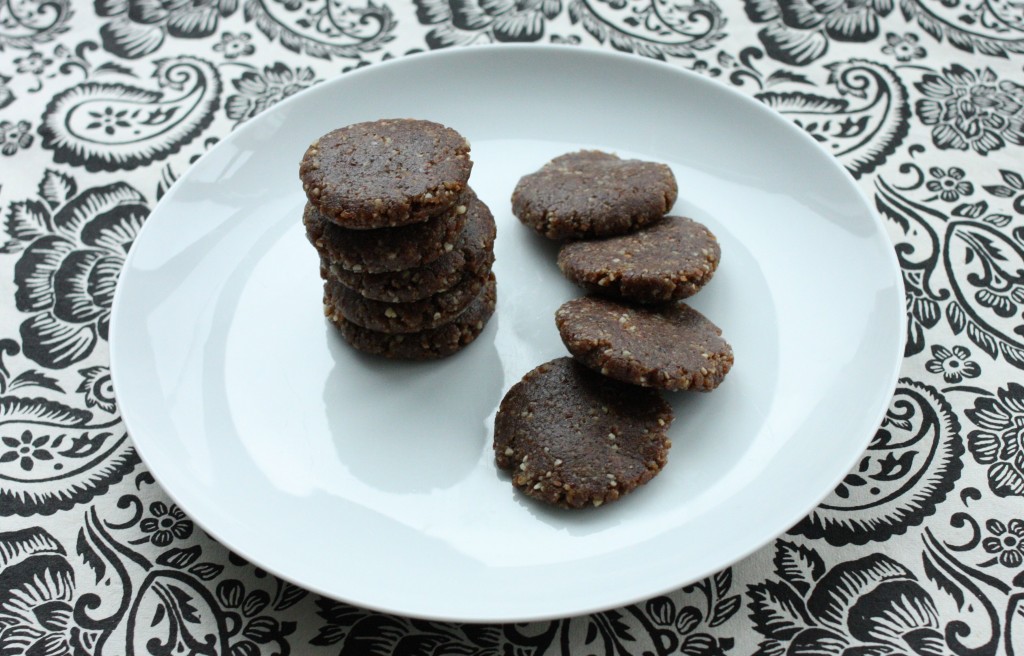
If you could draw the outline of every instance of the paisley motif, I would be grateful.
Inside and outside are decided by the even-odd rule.
[[[0,0],[0,52],[6,47],[21,48],[29,48],[33,45],[50,41],[57,35],[66,32],[69,28],[67,24],[73,13],[69,0]]]
[[[129,653],[140,654],[162,653],[167,654],[187,653],[192,654],[222,654],[228,652],[224,614],[218,612],[216,601],[206,589],[196,585],[193,578],[183,573],[174,571],[151,571],[140,587],[128,617],[127,630],[129,641]],[[144,626],[137,626],[138,620],[145,620]]]
[[[975,2],[961,2],[957,0],[945,0],[941,2],[922,0],[901,0],[901,10],[907,20],[915,20],[920,27],[940,41],[944,38],[955,47],[968,52],[1004,57],[1011,53],[1024,53],[1024,6],[1011,0],[982,0]]]
[[[244,7],[246,21],[255,21],[257,28],[272,40],[280,40],[281,45],[295,52],[323,59],[334,57],[356,57],[361,53],[373,51],[392,39],[395,23],[391,8],[367,0],[365,5],[357,5],[337,0],[316,0],[304,2],[273,0],[247,0]]]
[[[932,285],[932,275],[938,266],[941,248],[939,235],[932,223],[940,225],[948,220],[948,216],[940,211],[907,198],[881,176],[875,180],[875,205],[880,213],[897,227],[895,250],[899,260],[905,287],[907,314],[907,336],[904,355],[908,357],[924,351],[925,345],[925,331],[937,325],[942,317],[941,302],[949,299],[949,291],[943,288],[935,289]],[[923,177],[914,188],[923,186]],[[907,171],[915,169],[908,166]]]
[[[792,119],[840,160],[856,178],[874,170],[893,154],[908,133],[910,112],[906,89],[893,70],[882,64],[860,59],[852,59],[827,65],[829,72],[828,82],[838,91],[839,96],[827,96],[801,91],[767,91],[754,95],[762,102]]]
[[[959,422],[944,398],[932,387],[904,378],[900,382],[886,417],[859,464],[824,502],[790,531],[813,538],[823,538],[832,545],[859,544],[887,539],[919,524],[930,515],[953,487],[962,470],[961,456],[964,452]]]
[[[607,42],[618,50],[660,59],[670,56],[684,57],[692,55],[696,51],[707,50],[726,35],[722,31],[725,21],[720,8],[714,2],[697,0],[690,2],[673,2],[666,0],[615,0],[608,2],[593,0],[572,0],[568,6],[569,16],[573,23],[580,23],[598,42]]]
[[[1024,313],[1021,309],[1024,304],[1024,228],[1016,228],[1009,237],[997,228],[973,221],[953,221],[946,227],[946,247],[942,255],[954,298],[947,307],[946,316],[955,334],[965,331],[969,338],[993,358],[1001,353],[1007,362],[1024,369]]]
[[[54,160],[96,171],[130,170],[166,158],[190,142],[208,126],[220,105],[221,83],[215,67],[203,60],[188,55],[157,61],[155,76],[159,90],[145,89],[122,83],[86,81],[55,96],[47,106],[38,132],[43,136],[43,147],[54,151]]]
[[[92,412],[73,408],[58,402],[38,397],[31,398],[9,395],[0,397],[0,516],[41,514],[48,515],[60,510],[65,510],[103,493],[139,463],[139,459],[118,417],[95,420]]]

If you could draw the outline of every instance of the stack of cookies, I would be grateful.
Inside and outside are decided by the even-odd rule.
[[[395,359],[417,360],[441,358],[453,354],[477,338],[496,306],[496,283],[492,270],[496,229],[492,213],[467,184],[472,167],[468,142],[453,129],[429,121],[396,118],[355,124],[326,133],[308,148],[300,164],[300,177],[308,200],[302,217],[307,236],[319,254],[321,276],[324,280],[324,313],[351,345],[361,351]]]

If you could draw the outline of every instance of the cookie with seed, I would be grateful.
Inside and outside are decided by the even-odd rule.
[[[608,377],[631,384],[668,390],[688,390],[709,391],[718,386],[734,363],[733,349],[721,336],[722,331],[702,314],[683,303],[674,303],[661,306],[632,306],[602,297],[588,296],[567,301],[556,312],[556,324],[563,342],[572,355],[588,367]]]
[[[367,230],[346,229],[330,221],[311,203],[306,204],[303,215],[307,238],[314,246],[320,255],[338,267],[357,273],[371,273],[392,272],[422,266],[453,250],[455,241],[465,225],[470,205],[479,205],[478,198],[468,189],[460,198],[459,202],[444,214],[418,223],[398,227]]]
[[[626,233],[656,220],[668,212],[675,202],[678,191],[676,180],[670,168],[663,164],[638,160],[624,160],[612,154],[599,151],[585,150],[556,157],[537,171],[523,176],[519,181],[511,196],[513,213],[524,223],[548,238],[556,240],[594,238]]]
[[[482,291],[465,310],[451,321],[432,329],[413,333],[392,334],[373,331],[350,322],[343,317],[326,312],[330,321],[335,325],[349,344],[359,351],[397,360],[431,360],[447,357],[459,351],[478,337],[495,311],[497,295],[496,282],[492,276]]]
[[[569,242],[561,247],[557,260],[558,267],[567,278],[588,291],[642,303],[659,303],[686,298],[695,294],[711,279],[720,261],[721,251],[716,237],[703,225],[689,218],[669,216],[632,233],[600,239]]]
[[[465,276],[483,276],[491,267],[494,261],[494,246],[496,227],[492,214],[482,201],[476,200],[468,204],[466,225],[455,240],[454,248],[449,252],[423,266],[392,272],[370,273],[355,273],[331,262],[329,258],[321,255],[321,277],[333,279],[367,298],[392,303],[401,303],[419,300],[451,288]]]
[[[527,495],[557,506],[572,508],[601,505],[617,499],[653,478],[665,466],[671,443],[666,433],[673,419],[672,409],[658,391],[625,384],[597,374],[568,357],[562,357],[541,365],[528,373],[506,393],[496,414],[493,446],[498,467],[511,471],[513,485]]]
[[[340,284],[332,281],[325,282],[324,304],[333,315],[344,317],[347,321],[371,330],[387,333],[409,333],[432,329],[453,319],[470,304],[493,277],[493,273],[487,272],[482,276],[465,278],[452,288],[421,300],[407,303],[389,303],[368,299]]]
[[[455,130],[434,122],[414,119],[384,119],[354,124],[327,133],[310,145],[300,162],[299,173],[307,198],[327,219],[349,229],[367,229],[399,226],[418,222],[445,212],[455,203],[465,187],[472,168],[469,142]]]

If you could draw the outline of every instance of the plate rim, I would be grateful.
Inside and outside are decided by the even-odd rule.
[[[187,184],[191,175],[230,143],[243,138],[274,113],[304,102],[306,97],[324,92],[325,87],[348,84],[351,79],[377,75],[384,69],[421,65],[421,61],[473,58],[483,51],[490,51],[490,56],[503,52],[529,52],[549,56],[566,56],[589,60],[613,61],[658,70],[662,76],[676,76],[689,84],[712,85],[727,95],[732,102],[739,102],[772,117],[778,128],[788,132],[788,137],[802,140],[822,153],[833,168],[858,195],[877,232],[889,239],[885,223],[874,207],[869,197],[846,168],[819,143],[784,116],[750,96],[724,83],[664,62],[589,46],[514,43],[510,44],[488,44],[477,47],[457,47],[412,54],[353,70],[303,90],[283,100],[227,134],[224,138],[189,166],[174,185]],[[162,490],[217,542],[282,579],[328,598],[341,600],[375,611],[431,620],[462,622],[522,622],[547,620],[602,611],[635,603],[678,589],[702,577],[690,577],[680,582],[675,580],[643,594],[624,597],[612,603],[602,602],[584,608],[574,607],[562,612],[519,613],[514,615],[490,613],[464,617],[448,613],[414,612],[404,608],[393,608],[348,597],[310,582],[290,577],[288,573],[251,557],[244,545],[235,544],[221,536],[219,531],[196,518],[155,471],[150,458],[133,437],[132,441],[137,453]],[[131,248],[120,271],[112,305],[108,343],[112,386],[116,399],[124,366],[119,364],[118,336],[122,322],[124,299],[122,280],[129,275],[139,249]],[[906,336],[907,318],[902,306],[905,293],[902,271],[895,249],[887,249],[887,259],[893,270],[898,326],[893,365],[884,387],[889,398],[894,393],[901,375]],[[854,465],[859,455],[846,462],[830,487],[805,508],[791,509],[786,525],[765,539],[753,541],[717,569],[705,572],[704,577],[743,560],[764,547],[820,504]],[[118,408],[126,430],[131,438],[132,412],[119,403]],[[874,425],[880,425],[889,407],[887,403],[872,415]],[[167,194],[151,209],[151,215],[173,200],[173,194]],[[148,216],[132,245],[144,239],[151,222]],[[872,432],[861,438],[859,454],[870,442]]]

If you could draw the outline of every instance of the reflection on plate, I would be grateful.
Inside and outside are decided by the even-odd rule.
[[[211,534],[250,560],[304,587],[363,606],[412,616],[469,621],[509,621],[565,616],[622,605],[682,586],[742,558],[793,524],[835,486],[858,457],[883,416],[894,386],[901,353],[902,291],[897,264],[879,220],[844,171],[807,136],[763,106],[715,83],[648,60],[574,48],[517,46],[460,49],[412,57],[347,74],[279,104],[233,133],[188,171],[155,209],[131,250],[118,289],[111,326],[111,361],[120,408],[140,454],[164,489]],[[519,496],[494,465],[490,443],[494,412],[504,392],[535,365],[565,354],[552,319],[558,304],[580,293],[557,272],[554,247],[517,223],[507,200],[518,178],[560,153],[582,147],[598,148],[670,164],[681,186],[675,211],[706,223],[722,241],[722,265],[692,304],[723,328],[736,353],[736,365],[722,386],[712,394],[675,394],[670,463],[653,482],[608,507],[575,512],[542,507]],[[475,165],[470,183],[497,217],[498,311],[477,342],[450,359],[432,363],[395,363],[358,355],[322,319],[317,257],[303,236],[297,164],[306,145],[325,131],[351,122],[406,115],[450,124],[471,140]]]

